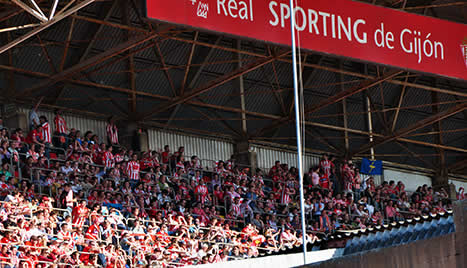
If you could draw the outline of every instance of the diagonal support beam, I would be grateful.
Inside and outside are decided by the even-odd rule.
[[[53,19],[48,21],[44,23],[40,26],[24,35],[1,47],[0,48],[0,54],[4,53],[7,50],[19,44],[42,31],[48,28],[58,22],[74,13],[83,8],[96,1],[97,0],[85,0],[72,8],[60,14],[57,14]]]
[[[213,55],[215,51],[215,48],[210,48],[208,53],[205,55],[201,61],[201,65],[198,68],[192,69],[193,73],[194,73],[188,86],[188,89],[192,89],[196,83],[209,60]],[[186,81],[188,77],[191,63],[195,49],[195,44],[193,44],[189,57],[189,62],[186,67],[184,79],[178,91],[174,91],[175,97],[183,95],[185,91]],[[166,124],[166,126],[169,126],[175,117],[178,112],[180,108],[181,104],[178,104],[173,110],[170,115],[169,119]],[[220,36],[216,39],[215,44],[219,44],[223,36]],[[194,40],[198,38],[198,32],[196,32]]]
[[[179,95],[183,95],[184,94],[185,86],[187,80],[191,65],[193,57],[195,50],[196,45],[194,42],[191,46],[190,52],[188,56],[187,62],[184,73],[184,77],[181,85],[179,91]],[[199,34],[198,30],[197,32],[196,30],[194,37],[194,41],[197,41]]]
[[[256,57],[268,57],[269,55],[244,49],[240,50],[231,47],[220,45],[215,45],[211,43],[195,40],[180,36],[175,36],[161,35],[162,38],[169,38],[169,39],[207,47],[214,47],[225,51],[243,54]],[[467,92],[456,90],[450,90],[443,88],[438,88],[426,85],[414,83],[406,83],[395,78],[387,80],[388,83],[399,85],[405,85],[409,87],[422,89],[429,91],[434,91],[445,94],[454,95],[461,97],[467,97]],[[377,77],[359,72],[341,69],[327,65],[322,65],[319,63],[302,63],[302,66],[331,72],[342,73],[346,75],[367,79],[373,79]],[[129,29],[135,32],[147,32],[146,29],[135,27],[130,27],[117,23],[109,22],[105,22],[101,20],[84,16],[76,15],[72,15],[77,19],[99,24],[104,24],[112,27]],[[292,60],[288,58],[277,59],[279,61],[291,64]]]
[[[309,129],[305,129],[305,132],[312,137],[328,147],[339,154],[340,155],[344,155],[345,153],[339,147],[332,144],[327,138],[323,137],[323,136],[320,131],[316,128],[311,128],[308,130]],[[314,135],[315,132],[318,135]]]
[[[462,160],[461,160],[452,164],[449,167],[448,165],[448,170],[451,172],[455,172],[459,170],[463,169],[467,167],[467,158]]]
[[[43,88],[48,87],[68,78],[71,78],[71,76],[88,68],[92,66],[102,62],[115,56],[121,53],[129,50],[154,38],[160,34],[158,33],[153,33],[148,35],[142,35],[121,44],[109,50],[107,50],[102,53],[92,57],[57,74],[52,76],[39,84],[23,91],[18,93],[24,96],[39,90]]]
[[[387,80],[391,79],[400,74],[404,72],[400,70],[395,70],[386,73],[383,75],[374,79],[370,79],[363,82],[359,85],[340,92],[337,94],[327,99],[322,101],[316,105],[304,111],[306,115],[317,111],[332,104],[336,103],[365,90],[372,87],[382,83]]]
[[[343,100],[368,88],[370,88],[394,77],[404,72],[400,70],[395,70],[386,73],[382,76],[374,79],[369,79],[364,81],[359,85],[340,92],[337,94],[328,98],[309,108],[305,110],[305,115],[315,112],[325,107]],[[283,118],[270,125],[258,131],[254,136],[261,136],[266,132],[270,130],[285,124],[293,120],[293,116],[283,117]]]
[[[105,26],[104,24],[100,24],[99,26],[90,39],[91,40],[87,45],[84,51],[80,56],[78,62],[83,62],[89,54],[94,46],[95,43],[98,38],[98,37],[102,35],[102,32]],[[118,1],[115,1],[107,12],[103,19],[104,21],[108,21],[114,12],[118,4]]]
[[[194,106],[209,108],[227,112],[235,113],[239,114],[243,112],[250,116],[273,120],[281,120],[280,116],[276,115],[251,111],[243,111],[239,108],[204,103],[196,100],[191,100],[186,102]],[[127,94],[132,93],[131,89],[107,85],[82,80],[69,79],[65,80],[73,84],[84,86],[92,90],[99,89]],[[442,148],[446,150],[463,153],[467,153],[467,149],[457,147],[435,144],[432,142],[426,142],[405,138],[398,138],[397,140],[401,142],[419,145],[434,148]],[[342,132],[345,131],[357,135],[368,136],[369,132],[350,128],[346,129],[339,126],[314,122],[306,121],[305,124],[312,127],[328,129]],[[17,68],[5,65],[0,65],[0,70],[11,71],[23,75],[42,78],[48,78],[52,75]],[[167,101],[171,101],[172,97],[155,94],[144,91],[137,91],[136,94],[143,97]],[[17,98],[13,100],[18,103],[30,103],[32,99],[30,98]],[[47,105],[47,107],[57,108],[59,107],[69,111],[70,109],[66,107],[60,106]],[[384,135],[377,133],[372,133],[376,137],[384,137]],[[81,111],[81,113],[87,114],[91,114],[89,111]],[[77,109],[72,112],[79,112]]]
[[[236,129],[231,126],[224,120],[219,120],[220,124],[225,128],[231,131],[237,135],[237,137],[241,137],[242,136]],[[191,107],[195,110],[208,120],[213,120],[211,116],[202,111],[194,106]],[[214,114],[216,116],[220,118],[220,117],[216,111],[212,111]]]
[[[394,131],[397,124],[398,119],[400,111],[400,109],[402,105],[404,97],[406,93],[407,86],[405,83],[402,87],[401,94],[400,92],[397,108],[394,115],[392,122],[391,131]],[[410,74],[408,71],[404,81],[406,84],[408,81],[408,79]]]
[[[467,103],[461,103],[449,109],[439,113],[435,114],[424,119],[412,125],[405,128],[401,129],[394,133],[390,135],[376,140],[357,149],[357,150],[353,151],[351,155],[353,155],[365,152],[371,148],[395,140],[421,128],[425,127],[463,111],[463,110],[467,109]]]
[[[20,0],[11,0],[27,12],[38,19],[39,20],[43,22],[47,22],[48,20],[39,8],[35,9],[31,8],[31,7]],[[37,6],[37,5],[34,1],[35,6]]]
[[[157,107],[145,113],[140,115],[139,119],[146,119],[157,113],[165,111],[179,104],[184,103],[191,100],[196,97],[212,89],[222,85],[245,74],[272,62],[277,59],[290,53],[288,50],[280,52],[277,56],[272,56],[265,58],[261,58],[230,73],[221,76],[196,89],[193,90],[168,102],[161,107]]]

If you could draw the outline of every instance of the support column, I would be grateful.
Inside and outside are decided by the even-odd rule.
[[[455,187],[453,184],[449,184],[449,180],[446,169],[442,170],[437,174],[432,177],[432,186],[435,191],[442,189],[443,189],[449,194],[449,198],[452,199],[456,199],[456,194]]]
[[[453,214],[455,226],[455,245],[456,252],[452,254],[456,256],[456,268],[460,268],[465,267],[465,263],[467,263],[467,240],[466,242],[467,236],[467,200],[460,201],[455,202],[453,208],[454,212]]]
[[[136,122],[132,120],[126,120],[124,121],[120,121],[116,123],[119,130],[119,141],[120,145],[129,149],[133,149],[135,151],[141,151],[145,148],[141,148],[142,143],[140,141],[140,135],[137,122]]]
[[[344,129],[344,136],[345,152],[346,158],[350,150],[349,143],[349,137],[347,129],[348,129],[348,124],[347,105],[347,101],[345,97],[342,101],[342,111],[343,117],[342,117]],[[340,85],[340,90],[343,91],[345,90],[344,83],[344,78],[343,74],[339,74],[338,77]],[[338,67],[343,68],[343,65],[341,60]]]
[[[243,75],[239,75],[239,82],[240,96],[242,113],[241,114],[242,129],[242,133],[245,137],[247,133],[247,123],[246,114],[245,112],[246,108],[244,90],[244,86]],[[237,54],[238,58],[238,68],[242,68],[242,61],[241,54],[239,53]],[[237,40],[237,49],[241,50],[241,40]]]
[[[11,129],[21,128],[26,134],[29,130],[29,124],[28,120],[29,116],[28,113],[23,113],[18,111],[16,105],[12,104],[4,104],[2,109],[2,113],[3,125],[7,126]]]
[[[371,144],[373,141],[373,129],[372,118],[370,102],[369,96],[366,96],[367,111],[368,123],[369,141]],[[375,152],[373,147],[371,147],[370,150],[371,157],[370,158],[371,160],[375,160]]]
[[[248,140],[242,140],[237,142],[236,141],[234,148],[234,159],[236,160],[236,164],[241,168],[245,168],[246,167],[250,168],[251,175],[255,175],[256,174],[256,170],[258,166],[257,161],[256,152],[252,152],[249,150],[250,146]]]

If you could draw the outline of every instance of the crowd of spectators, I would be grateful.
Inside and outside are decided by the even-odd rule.
[[[120,147],[117,127],[111,118],[106,128],[107,142],[101,142],[99,137],[90,131],[81,134],[79,130],[69,129],[60,111],[56,111],[53,130],[46,117],[37,115],[35,108],[30,115],[30,129],[25,137],[22,129],[0,131],[0,198],[0,263],[6,267],[96,267],[177,266],[220,262],[258,256],[263,253],[301,245],[301,237],[298,170],[278,161],[266,172],[238,166],[233,159],[216,161],[213,166],[205,164],[198,156],[186,155],[183,146],[174,152],[167,145],[161,150],[138,152]],[[350,160],[339,160],[324,154],[321,162],[305,175],[305,211],[307,227],[306,241],[311,242],[322,239],[332,233],[366,228],[408,218],[450,210],[452,204],[446,192],[423,185],[412,193],[406,192],[403,182],[391,181],[376,185],[373,177],[364,177]],[[462,187],[458,193],[458,199],[465,199]]]

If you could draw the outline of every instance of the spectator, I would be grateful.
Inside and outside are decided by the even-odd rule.
[[[108,142],[108,144],[112,146],[116,145],[120,145],[119,144],[118,130],[114,120],[113,116],[108,119],[108,123],[106,127],[106,131]]]
[[[37,110],[42,101],[44,97],[41,97],[38,102],[34,105],[29,113],[29,124],[30,130],[34,130],[35,129],[41,124],[39,118],[38,113],[37,115]]]

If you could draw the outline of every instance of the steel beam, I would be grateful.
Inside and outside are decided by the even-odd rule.
[[[226,121],[222,119],[223,120],[217,120],[215,121],[219,121],[223,127],[231,131],[237,135],[237,137],[241,137],[242,136],[236,129],[229,125]],[[199,108],[193,107],[193,109],[199,113],[204,117],[209,120],[214,120],[210,115],[200,110]],[[217,112],[214,112],[215,115],[217,115]]]
[[[72,18],[70,27],[66,41],[64,49],[62,58],[60,63],[59,70],[59,71],[63,71],[63,70],[66,60],[68,54],[68,50],[71,42],[73,32],[76,19],[74,18]]]
[[[323,108],[335,103],[343,100],[368,88],[370,88],[394,77],[403,72],[404,71],[399,70],[396,70],[385,73],[383,76],[373,79],[369,79],[364,81],[359,85],[340,92],[332,96],[305,110],[305,115],[315,112]],[[289,115],[288,117],[284,117],[277,121],[271,125],[264,128],[256,132],[253,136],[260,136],[271,129],[273,129],[289,122],[293,120],[293,116]]]
[[[415,124],[399,130],[391,135],[381,138],[375,140],[375,141],[365,145],[353,151],[351,155],[356,155],[354,154],[362,153],[370,149],[370,148],[378,146],[397,139],[402,137],[412,132],[437,122],[458,113],[463,111],[463,110],[467,109],[467,103],[461,103],[442,112],[435,114],[415,123]]]
[[[95,0],[85,0],[61,14],[57,14],[52,20],[49,20],[33,30],[22,36],[5,45],[1,47],[0,48],[0,54],[4,53],[7,50],[19,44],[33,36],[39,33],[72,14],[94,2]]]
[[[241,127],[243,135],[246,136],[248,132],[247,129],[247,119],[246,115],[244,111],[246,110],[245,94],[244,82],[243,75],[239,75],[239,84],[240,100],[242,112],[241,115]],[[238,68],[242,69],[242,58],[240,53],[237,53],[238,64]],[[240,49],[241,47],[241,40],[237,40],[237,48]]]
[[[170,36],[162,34],[161,37],[166,37],[172,40],[180,41],[201,46],[211,47],[235,53],[239,53],[256,57],[268,57],[268,55],[251,51],[243,50],[239,50],[235,48],[218,45],[197,40],[189,39],[177,36]],[[467,97],[467,93],[459,91],[451,90],[413,83],[392,79],[388,79],[386,82],[393,84],[398,85],[421,89],[429,91],[435,91],[435,92],[463,97]],[[323,66],[319,64],[309,63],[302,63],[304,67],[309,67],[342,74],[367,79],[373,79],[377,77],[375,76],[361,73],[328,66]],[[118,23],[106,22],[98,19],[77,15],[73,15],[75,18],[99,24],[104,24],[111,27],[122,28],[128,29],[137,32],[149,32],[145,29],[136,27],[130,27]],[[292,63],[291,59],[277,59],[282,62]]]
[[[188,76],[192,62],[193,56],[195,51],[196,45],[194,42],[191,46],[189,55],[188,56],[187,63],[185,68],[184,77],[182,81],[181,86],[179,90],[179,95],[183,95]],[[196,31],[194,36],[194,40],[197,41],[199,34],[199,33],[200,32]]]
[[[17,8],[16,10],[11,11],[7,11],[0,14],[0,22],[6,21],[7,20],[24,12],[25,12],[25,10],[21,8]],[[18,5],[11,3],[13,2],[7,2],[7,4],[9,4],[12,6],[16,6]],[[44,0],[39,0],[38,3],[42,2]],[[5,3],[0,3],[3,4]]]
[[[408,148],[408,147],[397,141],[396,140],[396,144],[397,144],[406,151],[414,157],[426,165],[426,167],[429,167],[433,164],[427,161],[422,157],[418,154],[417,154]]]
[[[201,61],[201,63],[197,69],[196,70],[192,69],[191,69],[194,73],[188,86],[189,91],[193,88],[201,74],[201,73],[210,59],[214,53],[215,49],[214,48],[210,48],[209,52],[205,55]],[[172,111],[164,129],[168,127],[171,123],[173,119],[174,119],[180,108],[181,104],[178,104]],[[180,87],[178,91],[174,91],[174,93],[175,97],[183,95],[181,94],[179,95],[176,93],[183,92],[184,95],[185,89],[185,84],[189,74],[188,71],[190,69],[187,65],[186,72],[186,78],[184,78],[184,82],[183,83]],[[192,51],[194,54],[194,50],[195,46],[193,43],[192,48],[192,49],[190,53],[190,58],[193,58]],[[221,41],[222,37],[223,36],[218,36],[215,42],[217,44]],[[197,38],[197,32],[196,34],[195,32],[195,38]]]
[[[111,49],[107,50],[100,54],[94,56],[57,74],[52,76],[39,84],[23,91],[18,94],[24,95],[28,95],[33,92],[41,89],[55,84],[67,78],[71,78],[71,76],[88,68],[94,65],[98,64],[119,54],[129,50],[158,36],[160,33],[153,33],[149,35],[141,35],[119,45]]]
[[[442,121],[439,121],[434,124],[433,125],[433,131],[439,132],[438,133],[438,135],[433,136],[434,142],[438,144],[443,144],[442,131]],[[446,164],[445,153],[444,149],[437,149],[439,154],[439,159],[438,157],[439,162],[439,166],[438,167],[440,172],[442,173],[446,168]],[[432,102],[432,104],[434,104],[439,102],[439,98],[437,93],[435,92],[431,92]],[[432,105],[432,109],[432,113],[435,114],[439,113],[440,108],[438,103],[436,105]]]
[[[128,117],[131,119],[136,115],[137,109],[136,81],[136,77],[134,67],[135,64],[133,54],[128,54],[128,71],[129,69],[128,76],[128,83],[131,90],[130,98],[128,104],[128,109],[129,113]],[[118,2],[122,8],[121,11],[124,23],[127,25],[131,25],[129,14],[129,0],[121,0],[119,1],[115,1],[111,8],[115,7]],[[130,41],[130,31],[123,30],[123,34],[125,35],[126,41]]]
[[[39,20],[43,22],[47,22],[49,20],[44,15],[40,9],[41,8],[34,9],[20,0],[10,0],[15,3],[24,10]],[[34,3],[36,7],[37,5],[33,0],[33,4]]]
[[[467,158],[465,158],[448,166],[448,169],[450,172],[454,172],[467,168]]]
[[[359,85],[340,92],[337,94],[327,99],[322,101],[316,105],[305,110],[305,114],[310,114],[330,105],[345,99],[355,94],[384,82],[402,73],[402,70],[393,70],[395,71],[390,71],[377,78],[371,79],[364,81]]]
[[[346,99],[344,99],[341,101],[342,105],[343,117],[342,119],[344,128],[348,129],[348,124],[347,107],[347,103]],[[344,138],[345,150],[346,154],[349,152],[350,148],[348,131],[344,131]],[[345,90],[344,83],[343,85],[344,79],[343,74],[338,74],[338,79],[340,83],[340,91],[345,91]],[[342,68],[343,67],[342,62],[341,60],[339,64],[340,68]]]
[[[395,112],[394,117],[392,121],[391,131],[394,131],[397,124],[399,114],[401,106],[402,105],[405,94],[405,93],[407,86],[403,84],[402,88],[399,98],[397,108]],[[407,72],[407,74],[405,78],[405,82],[408,82],[409,72]]]
[[[101,34],[102,30],[103,30],[105,25],[104,24],[100,24],[97,28],[92,36],[90,41],[87,45],[84,51],[81,55],[78,61],[78,63],[84,61],[91,51],[97,39]],[[117,6],[119,2],[118,1],[114,1],[114,2],[110,8],[106,13],[106,14],[103,19],[104,21],[108,21],[112,15]],[[73,19],[77,19],[74,16]]]
[[[278,56],[271,56],[267,58],[261,58],[242,67],[230,73],[221,76],[196,89],[191,90],[191,91],[168,102],[161,107],[156,107],[153,109],[140,115],[138,119],[146,119],[152,116],[153,114],[165,111],[179,104],[184,103],[210,90],[226,83],[232,80],[237,78],[242,75],[252,71],[277,59],[288,54],[289,54],[289,50],[280,52]]]
[[[78,85],[94,88],[99,88],[105,90],[119,92],[128,94],[132,92],[130,89],[91,82],[87,81],[71,79],[66,79],[67,82]],[[365,131],[342,127],[338,126],[308,121],[304,123],[309,126],[337,131],[341,132],[346,131],[353,134],[365,136],[369,136],[369,132]],[[442,148],[446,150],[467,153],[467,149],[444,145],[434,144],[430,142],[426,142],[404,138],[397,138],[397,141],[435,148]],[[241,114],[242,113],[242,109],[232,107],[210,104],[194,100],[190,100],[185,103],[196,106],[214,109],[222,111]],[[43,78],[50,78],[51,75],[43,73],[26,70],[5,65],[0,65],[0,69],[9,71],[13,71],[20,74]],[[263,113],[245,110],[244,112],[250,116],[263,118],[273,120],[279,120],[283,117],[276,115]],[[174,99],[170,97],[142,91],[138,91],[135,93],[139,96],[151,98],[168,101]],[[383,138],[385,135],[374,133],[375,137]],[[56,108],[60,106],[52,106]],[[21,100],[18,97],[17,100]]]

